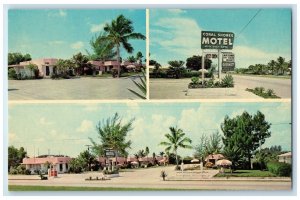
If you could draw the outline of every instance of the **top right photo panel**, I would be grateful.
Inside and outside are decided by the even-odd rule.
[[[266,99],[291,99],[292,71],[292,10],[288,8],[254,8],[250,9],[237,8],[233,9],[149,9],[149,31],[150,53],[149,67],[150,85],[150,99],[255,99],[259,100]]]

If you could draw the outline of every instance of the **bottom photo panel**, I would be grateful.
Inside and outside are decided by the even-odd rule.
[[[10,103],[8,110],[8,175],[8,191],[151,191],[192,190],[277,191],[292,191],[292,133],[291,102],[174,102],[112,103],[81,103]]]

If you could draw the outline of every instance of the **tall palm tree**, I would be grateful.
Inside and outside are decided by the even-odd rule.
[[[136,57],[136,59],[140,65],[142,62],[142,60],[143,56],[141,52],[139,52],[141,51],[137,52]]]
[[[184,71],[185,67],[184,69],[184,61],[178,60],[180,61],[170,61],[167,63],[171,66],[169,68],[169,72],[170,72],[175,75],[175,78],[178,79],[179,79]]]
[[[117,54],[118,74],[118,78],[120,75],[120,47],[123,46],[123,47],[128,53],[132,53],[134,49],[133,49],[132,45],[128,42],[128,40],[133,39],[141,39],[145,40],[146,38],[143,34],[134,32],[134,28],[131,20],[126,18],[122,15],[120,15],[109,24],[107,22],[104,27],[104,30],[107,34],[106,38],[113,44],[116,49]]]
[[[166,152],[170,152],[168,151],[172,150],[176,157],[176,164],[178,168],[178,158],[177,151],[179,147],[182,148],[187,148],[191,149],[193,147],[190,145],[192,142],[191,138],[185,137],[185,134],[182,129],[180,129],[176,127],[169,127],[170,131],[170,133],[165,134],[165,136],[168,140],[167,142],[165,141],[161,142],[160,145],[167,146],[165,150]]]

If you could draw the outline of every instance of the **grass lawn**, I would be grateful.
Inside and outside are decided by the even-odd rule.
[[[180,190],[200,190],[198,189],[183,189],[165,188],[129,188],[101,187],[83,187],[63,186],[34,186],[16,185],[9,185],[8,188],[9,191],[161,191]]]
[[[224,174],[219,173],[214,177],[276,177],[275,175],[268,171],[254,170],[237,170],[231,173],[230,174],[230,170],[226,169]]]

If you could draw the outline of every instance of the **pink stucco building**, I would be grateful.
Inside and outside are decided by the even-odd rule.
[[[46,157],[42,157],[24,158],[22,164],[23,165],[25,165],[26,169],[30,170],[32,174],[35,173],[35,170],[42,170],[43,172],[47,172],[49,164],[59,173],[64,173],[68,172],[69,168],[69,162],[73,159],[67,156],[59,157],[52,156],[48,156]]]

